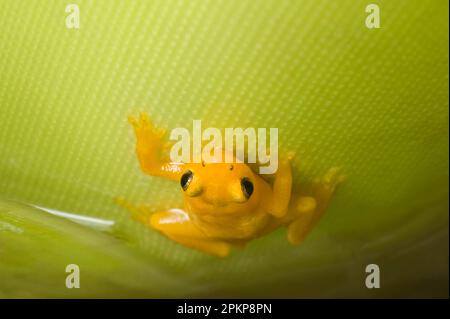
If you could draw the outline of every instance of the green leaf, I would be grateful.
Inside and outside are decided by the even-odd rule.
[[[350,296],[448,296],[448,175],[449,171],[448,88],[448,2],[412,0],[376,1],[381,10],[381,29],[366,29],[365,22],[367,1],[357,0],[170,1],[79,0],[80,30],[65,27],[65,5],[54,1],[26,1],[2,0],[0,6],[0,199],[0,269],[0,295],[7,297],[112,297],[285,296],[289,297]],[[141,174],[134,152],[134,138],[126,116],[147,110],[160,128],[191,127],[193,119],[201,119],[203,127],[278,127],[281,152],[295,151],[294,181],[298,189],[333,166],[342,166],[349,179],[338,191],[329,210],[304,244],[296,248],[288,245],[284,228],[234,251],[228,259],[218,259],[181,246],[131,219],[129,213],[114,203],[118,197],[159,210],[182,205],[178,184]],[[6,200],[114,222],[114,227],[106,232]],[[380,263],[383,289],[369,292],[364,285],[366,264]],[[66,264],[75,263],[81,266],[81,289],[65,289]]]

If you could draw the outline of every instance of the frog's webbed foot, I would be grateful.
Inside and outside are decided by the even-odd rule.
[[[136,153],[142,170],[147,174],[155,176],[161,176],[175,179],[179,178],[179,163],[170,163],[168,159],[168,155],[170,152],[170,143],[164,140],[165,133],[166,133],[164,129],[159,129],[154,126],[148,114],[142,112],[138,118],[134,118],[133,116],[129,116],[128,120],[133,126],[136,137]]]
[[[314,186],[315,196],[319,203],[324,204],[328,204],[329,201],[335,190],[338,185],[345,181],[346,177],[341,172],[341,168],[335,167],[330,169],[321,179],[317,179],[314,181],[315,187]]]
[[[153,124],[148,114],[144,112],[141,112],[139,117],[136,118],[130,115],[128,118],[129,123],[133,126],[137,140],[137,148],[143,150],[141,151],[153,152],[155,153],[164,150],[165,146],[166,146],[164,142],[165,130],[156,128]]]
[[[314,181],[313,196],[300,196],[296,201],[295,206],[297,218],[288,225],[288,239],[291,244],[297,245],[304,241],[306,237],[319,220],[326,210],[329,204],[331,198],[337,186],[345,180],[345,176],[340,173],[340,168],[332,168],[320,179]]]

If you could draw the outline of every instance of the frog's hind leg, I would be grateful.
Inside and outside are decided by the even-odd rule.
[[[152,227],[165,235],[169,238],[187,247],[199,250],[212,255],[223,257],[229,255],[231,247],[228,243],[221,241],[208,238],[205,234],[192,223],[188,215],[181,209],[171,209],[167,211],[162,211],[156,212],[144,205],[139,205],[131,204],[123,198],[116,198],[115,203],[126,209],[130,212],[133,219],[141,223]]]
[[[326,210],[330,202],[330,200],[338,184],[344,181],[344,176],[340,174],[340,170],[337,168],[332,168],[325,174],[323,178],[315,181],[312,196],[300,196],[294,201],[295,218],[288,226],[288,240],[292,245],[297,245],[303,242],[306,237],[319,220]]]
[[[187,247],[193,248],[209,254],[221,257],[229,256],[231,245],[223,241],[209,237],[200,230],[190,219],[187,213],[180,209],[172,209],[167,211],[159,212],[153,214],[150,219],[150,223],[153,228],[161,232],[171,239]]]
[[[195,249],[214,256],[221,257],[225,257],[229,255],[231,250],[230,245],[226,243],[221,241],[207,240],[202,240],[194,238],[185,237],[166,234],[169,238],[187,247]]]

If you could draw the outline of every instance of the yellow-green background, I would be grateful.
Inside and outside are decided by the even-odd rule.
[[[370,2],[357,0],[237,1],[150,1],[78,0],[82,27],[78,30],[65,28],[65,1],[0,0],[0,199],[0,297],[381,297],[448,296],[448,162],[449,158],[448,85],[448,2],[413,0],[375,1],[381,7],[381,29],[365,28],[365,6]],[[158,209],[180,205],[180,190],[176,183],[142,175],[133,152],[134,136],[125,118],[142,110],[148,111],[160,127],[191,127],[193,119],[201,119],[204,126],[227,127],[279,127],[280,151],[297,151],[294,166],[295,183],[300,186],[334,165],[343,167],[349,179],[339,190],[327,214],[302,247],[288,245],[284,229],[251,243],[245,250],[236,250],[228,259],[219,259],[179,246],[154,231],[132,221],[126,211],[113,204],[117,196]],[[116,221],[113,231],[104,233],[13,202],[6,199]],[[365,265],[377,262],[381,269],[381,289],[375,291],[364,288]],[[71,262],[81,265],[81,289],[65,289],[65,266]]]

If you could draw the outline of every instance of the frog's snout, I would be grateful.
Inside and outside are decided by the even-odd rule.
[[[191,197],[195,197],[201,195],[203,191],[203,188],[200,182],[197,177],[191,182],[191,184],[185,191],[186,194]]]

